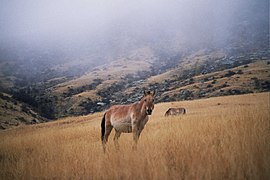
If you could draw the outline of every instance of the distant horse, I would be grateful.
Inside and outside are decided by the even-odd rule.
[[[184,108],[170,108],[166,111],[165,116],[175,115],[186,114],[186,109]]]
[[[134,139],[133,149],[136,149],[137,142],[142,131],[145,125],[148,121],[148,115],[151,115],[154,108],[154,98],[155,92],[151,93],[150,91],[144,93],[144,95],[140,101],[132,104],[126,105],[115,105],[108,109],[105,113],[102,120],[101,125],[101,137],[104,153],[106,149],[106,145],[109,136],[113,128],[115,129],[114,143],[117,148],[119,148],[118,140],[122,132],[123,133],[133,133],[133,141]]]

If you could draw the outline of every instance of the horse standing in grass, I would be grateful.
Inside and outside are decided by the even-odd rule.
[[[108,109],[105,113],[102,120],[101,125],[101,138],[103,146],[104,153],[106,149],[106,145],[109,136],[113,128],[115,129],[114,143],[117,148],[119,148],[118,140],[122,132],[123,133],[133,133],[133,141],[134,139],[133,149],[136,149],[137,142],[143,129],[145,125],[148,121],[148,115],[151,115],[154,108],[154,98],[155,92],[151,93],[150,91],[144,93],[144,95],[140,101],[129,105],[115,105]]]
[[[166,111],[165,116],[176,115],[186,114],[186,109],[184,108],[170,108]]]

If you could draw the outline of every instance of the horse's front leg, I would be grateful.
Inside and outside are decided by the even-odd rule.
[[[135,151],[137,148],[137,143],[139,139],[141,133],[140,129],[136,126],[135,126],[132,131],[133,131],[133,146],[132,147]]]
[[[137,149],[137,143],[139,138],[138,133],[138,131],[134,131],[136,132],[133,132],[133,144],[132,149],[135,150]]]

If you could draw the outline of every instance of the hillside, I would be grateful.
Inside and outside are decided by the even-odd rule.
[[[23,125],[35,124],[44,122],[48,122],[49,120],[40,116],[37,112],[33,111],[31,107],[28,105],[24,103],[18,101],[12,98],[12,96],[4,93],[0,93],[0,129],[5,129],[16,126]]]
[[[173,74],[179,74],[184,71],[182,69],[174,69],[163,74],[149,78],[147,82],[141,86],[149,86],[149,84],[164,92],[159,97],[160,101],[171,101],[191,99],[196,99],[206,97],[211,97],[228,95],[243,94],[255,92],[268,91],[270,90],[270,83],[269,79],[270,75],[270,61],[257,60],[250,63],[244,65],[240,65],[233,68],[229,68],[221,71],[217,71],[212,73],[206,73],[198,75],[188,77],[184,78],[180,76]]]
[[[156,104],[154,111],[140,138],[137,151],[132,151],[132,134],[123,134],[120,138],[120,151],[116,150],[113,143],[114,131],[109,138],[108,153],[103,154],[100,138],[100,123],[103,113],[97,113],[85,116],[65,118],[57,121],[47,123],[14,128],[0,132],[0,176],[5,179],[23,178],[27,179],[35,178],[110,179],[199,179],[203,177],[207,179],[269,179],[270,156],[269,151],[269,120],[270,116],[269,111],[270,96],[269,92],[252,94],[210,98],[198,100],[162,103]],[[170,107],[184,107],[188,110],[186,116],[164,117],[164,113]]]
[[[62,115],[79,115],[101,111],[114,104],[124,104],[137,101],[141,96],[142,91],[148,89],[157,91],[157,101],[161,102],[203,98],[208,97],[269,91],[270,90],[269,79],[270,74],[269,55],[268,51],[263,51],[256,53],[247,54],[244,56],[228,56],[225,52],[219,51],[199,51],[184,57],[177,57],[172,61],[164,61],[165,65],[162,69],[157,58],[149,49],[140,51],[138,59],[129,57],[114,61],[110,64],[99,67],[87,74],[75,79],[53,87],[52,94],[56,95],[62,100],[61,104],[56,105]],[[155,68],[163,71],[156,73]]]
[[[69,77],[65,76],[51,79],[41,82],[21,87],[16,82],[16,77],[2,76],[1,86],[4,92],[11,94],[11,98],[21,104],[25,104],[29,110],[36,112],[39,118],[31,117],[26,118],[28,123],[33,119],[37,122],[44,122],[44,119],[56,119],[67,116],[82,115],[102,111],[114,104],[125,104],[137,101],[141,97],[143,90],[156,90],[157,94],[157,102],[163,102],[229,95],[261,92],[270,91],[269,78],[270,76],[269,51],[260,50],[253,53],[247,53],[243,55],[233,55],[225,51],[217,50],[200,50],[184,55],[180,55],[169,58],[170,56],[162,58],[150,48],[145,47],[140,49],[134,50],[124,56],[111,61],[110,63],[98,66],[79,76]],[[5,110],[7,106],[3,106],[1,110],[3,112],[15,110],[9,121],[2,112],[0,116],[8,124],[13,125],[22,123],[11,123],[22,117],[16,111],[22,108],[13,108]]]

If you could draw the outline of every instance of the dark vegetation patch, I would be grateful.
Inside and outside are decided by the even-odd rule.
[[[92,81],[94,82],[88,85],[85,85],[77,88],[69,87],[68,88],[68,92],[63,93],[63,97],[70,97],[74,95],[79,94],[83,92],[96,89],[96,87],[102,83],[104,81],[101,79],[95,79]]]

